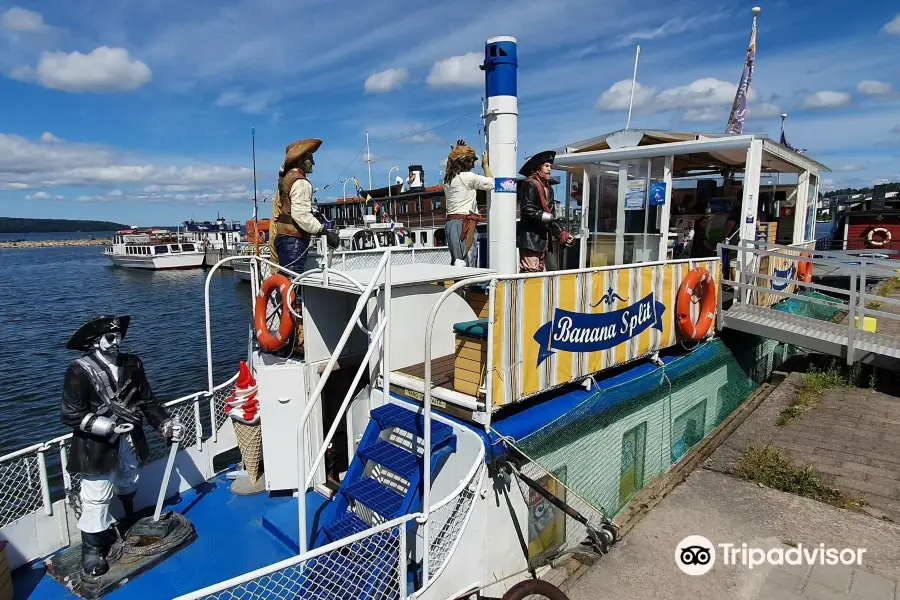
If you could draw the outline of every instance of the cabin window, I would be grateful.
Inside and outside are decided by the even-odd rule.
[[[647,424],[644,422],[626,432],[622,438],[622,443],[620,469],[620,480],[619,499],[620,505],[624,505],[635,493],[643,487],[644,477],[644,465],[646,446],[646,438]]]
[[[436,211],[440,210],[442,207],[442,199],[439,197],[437,197],[432,200],[433,206],[433,210]]]
[[[679,460],[695,445],[703,439],[705,431],[706,403],[705,398],[673,420],[671,443],[671,459],[673,464]]]
[[[155,254],[159,255],[168,253],[168,247],[163,245],[161,246],[155,246]]]
[[[194,244],[188,243],[180,245],[182,246],[182,250],[185,251],[191,252],[195,250],[195,248]]]
[[[443,228],[442,228],[435,231],[433,237],[433,242],[434,246],[442,247],[446,245],[446,236],[445,232]]]
[[[818,192],[817,187],[817,176],[809,174],[807,193],[807,209],[804,241],[812,241],[815,237],[816,213]]]
[[[420,232],[420,244],[424,247],[427,243],[427,233],[423,231],[424,232]]]
[[[180,252],[180,248],[178,244],[171,244],[170,246],[169,244],[170,250],[173,254],[174,253]]]

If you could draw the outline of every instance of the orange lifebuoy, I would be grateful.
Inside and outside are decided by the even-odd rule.
[[[812,276],[814,265],[808,261],[799,261],[797,268],[797,274],[799,281],[806,283],[812,282]],[[802,253],[801,256],[805,257],[809,257],[810,253]]]
[[[692,340],[701,340],[708,334],[716,313],[717,300],[715,282],[709,271],[702,267],[695,267],[688,274],[680,285],[676,299],[676,323],[681,334],[685,337]],[[696,324],[691,315],[691,310],[695,295],[699,297],[700,311]]]
[[[269,352],[277,351],[286,344],[294,326],[293,317],[288,307],[293,300],[293,296],[290,279],[280,274],[274,274],[267,278],[263,283],[255,301],[254,312],[254,328],[257,340],[262,348]],[[282,307],[279,326],[277,332],[273,333],[268,329],[267,318],[268,301],[273,292],[281,293]]]

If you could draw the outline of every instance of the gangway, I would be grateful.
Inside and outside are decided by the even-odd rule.
[[[737,252],[737,257],[731,274],[725,273],[721,281],[722,287],[733,289],[733,298],[728,306],[718,294],[717,330],[727,328],[765,337],[814,351],[845,359],[848,365],[860,362],[900,370],[900,299],[876,294],[873,284],[880,280],[899,276],[891,261],[851,253],[808,249],[801,245],[791,246],[748,241],[735,245],[719,244],[719,252],[728,251]],[[804,303],[830,306],[840,312],[833,322],[780,310],[777,305],[790,297]],[[811,265],[813,271],[834,272],[837,268],[848,277],[848,288],[841,288],[803,280],[801,275]],[[875,331],[866,330],[866,317],[874,317],[876,324]],[[803,289],[817,291],[818,295],[802,294]]]

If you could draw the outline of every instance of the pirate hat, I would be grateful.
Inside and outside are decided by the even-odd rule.
[[[283,165],[286,170],[294,167],[305,154],[310,154],[316,152],[322,143],[322,139],[313,138],[309,138],[294,142],[286,147],[285,153],[285,157]]]
[[[121,316],[105,316],[97,317],[85,323],[71,336],[66,344],[66,348],[70,350],[85,351],[89,350],[95,341],[107,333],[116,332],[120,333],[122,338],[125,337],[130,321],[130,316],[125,315]]]
[[[528,177],[538,169],[543,164],[548,162],[552,164],[555,158],[556,152],[554,151],[545,151],[534,154],[526,161],[519,172],[523,176]]]

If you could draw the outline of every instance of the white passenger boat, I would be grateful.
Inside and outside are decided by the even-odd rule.
[[[205,252],[194,242],[186,241],[183,236],[163,230],[123,230],[113,236],[111,245],[105,247],[103,253],[115,266],[152,270],[188,269],[200,267],[204,264]]]

